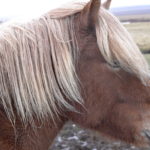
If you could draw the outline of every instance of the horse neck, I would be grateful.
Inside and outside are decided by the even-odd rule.
[[[48,150],[49,148],[52,144],[59,131],[60,131],[63,126],[65,122],[66,121],[61,120],[61,121],[56,122],[56,124],[55,124],[51,122],[52,121],[43,123],[37,127],[35,127],[35,129],[31,127],[32,128],[30,128],[26,131],[26,135],[23,137],[24,141],[22,146],[21,147],[22,149],[19,148],[18,150]]]
[[[0,150],[8,149],[17,150],[48,150],[54,139],[57,135],[58,132],[60,131],[66,120],[65,119],[60,117],[59,119],[55,120],[55,125],[53,121],[49,119],[50,120],[39,122],[41,123],[35,121],[35,125],[27,125],[25,128],[22,124],[19,119],[17,120],[16,121],[15,127],[14,128],[8,119],[7,120],[6,114],[5,116],[1,110],[0,113],[0,122],[2,122],[2,124],[0,124],[0,134],[1,132],[0,141]]]

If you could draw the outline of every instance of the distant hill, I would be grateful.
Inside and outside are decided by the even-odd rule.
[[[112,12],[116,15],[118,16],[127,15],[137,15],[150,14],[150,5],[145,5],[141,6],[134,6],[124,7],[112,8],[111,11]]]
[[[12,19],[11,17],[0,17],[0,23],[2,23],[8,21]]]
[[[144,5],[142,6],[135,6],[123,7],[113,8],[110,10],[114,15],[118,16],[121,21],[126,21],[137,22],[142,21],[147,22],[145,21],[150,21],[150,5]]]

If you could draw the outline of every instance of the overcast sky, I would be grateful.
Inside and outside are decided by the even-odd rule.
[[[59,7],[58,6],[68,2],[77,1],[89,1],[87,0],[0,0],[0,17],[18,16],[37,16],[53,8]],[[138,5],[150,5],[150,0],[112,0],[112,4],[111,7],[129,6]]]

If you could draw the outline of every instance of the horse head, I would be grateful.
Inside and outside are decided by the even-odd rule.
[[[101,0],[92,0],[88,3],[81,3],[51,11],[39,18],[23,24],[18,24],[2,25],[0,29],[0,122],[4,122],[0,126],[0,149],[37,150],[47,150],[50,144],[66,121],[70,120],[84,127],[97,131],[103,135],[114,139],[118,139],[126,142],[138,145],[144,145],[148,144],[150,124],[150,89],[149,85],[150,73],[148,64],[128,32],[118,20],[118,19],[107,10],[110,6],[111,0],[101,4]]]
[[[75,27],[80,54],[79,55],[77,69],[78,74],[81,85],[82,96],[84,100],[84,104],[85,110],[80,108],[78,109],[83,113],[74,115],[73,120],[83,126],[98,131],[104,135],[111,138],[120,139],[129,143],[137,144],[141,145],[147,143],[147,130],[149,129],[149,125],[150,93],[149,83],[150,75],[149,68],[145,60],[129,34],[120,22],[103,7],[109,8],[110,1],[107,1],[103,6],[99,0],[91,0],[80,13],[76,15],[75,22]]]

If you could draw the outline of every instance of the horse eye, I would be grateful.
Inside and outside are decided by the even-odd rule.
[[[114,63],[112,67],[115,68],[120,68],[120,66],[118,62],[114,61]]]
[[[120,64],[116,61],[114,61],[113,64],[108,64],[111,68],[116,69],[120,69]]]

